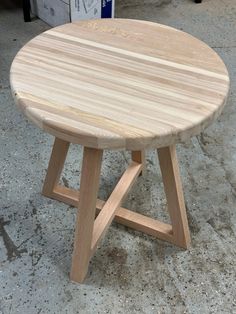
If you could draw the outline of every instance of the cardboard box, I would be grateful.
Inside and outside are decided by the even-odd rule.
[[[31,7],[32,13],[50,25],[55,26],[60,25],[78,20],[90,19],[109,18],[114,17],[114,12],[115,0],[31,0]]]

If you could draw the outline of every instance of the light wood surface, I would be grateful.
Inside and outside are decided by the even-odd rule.
[[[91,257],[113,219],[122,224],[186,248],[190,245],[190,237],[175,147],[175,143],[183,141],[192,136],[199,133],[219,115],[226,101],[229,87],[229,78],[225,65],[217,54],[205,44],[188,34],[166,26],[144,21],[113,19],[103,19],[68,24],[52,29],[36,37],[20,50],[13,62],[10,75],[12,91],[17,103],[29,119],[43,129],[56,137],[43,189],[43,194],[78,207],[71,272],[71,280],[82,283],[86,275]],[[157,148],[171,223],[167,224],[142,215],[121,207],[123,201],[139,174],[145,170],[145,149],[150,147]],[[102,159],[103,149],[130,149],[132,161],[106,202],[97,199]],[[59,185],[59,179],[65,160],[70,142],[84,145],[84,150],[80,188],[80,192]],[[95,220],[96,207],[99,214]]]
[[[70,143],[65,141],[58,138],[55,138],[55,139],[51,156],[48,167],[48,169],[44,183],[42,194],[47,197],[48,197],[52,194],[54,189],[58,184],[63,167],[65,162],[69,147]]]
[[[184,198],[180,176],[178,162],[176,154],[176,150],[175,146],[172,146],[159,149],[158,152],[159,161],[162,174],[163,182],[167,201],[168,209],[170,217],[172,224],[173,234],[176,243],[183,247],[188,248],[190,244],[190,237],[185,205]]]
[[[72,258],[72,263],[70,276],[71,280],[78,282],[82,282],[87,274],[88,266],[90,258],[91,246],[93,231],[94,221],[96,209],[96,203],[98,190],[99,186],[99,182],[101,166],[103,151],[91,148],[86,148],[85,146],[84,151],[81,179],[80,188],[81,194],[78,206],[79,210],[77,216],[75,231],[74,248]]]
[[[219,56],[205,44],[190,35],[164,25],[143,21],[116,19],[83,21],[54,28],[36,37],[23,47],[17,55],[11,67],[11,85],[16,101],[27,117],[44,130],[64,140],[99,149],[112,148],[124,148],[138,151],[148,147],[163,147],[185,140],[191,136],[199,133],[219,115],[225,103],[229,86],[229,80],[226,68]]]
[[[180,245],[180,243],[176,243],[174,236],[173,238],[173,234],[172,225],[168,224],[162,222],[130,210],[123,207],[120,207],[116,210],[114,220],[117,222],[126,226],[145,233],[158,238],[175,244],[181,247],[185,247],[184,245]],[[52,193],[50,197],[59,201],[61,201],[69,205],[76,207],[78,206],[78,204],[80,193],[76,190],[74,190],[60,185],[55,188],[54,193]],[[106,202],[97,198],[96,206],[98,214],[103,207]]]
[[[98,244],[105,233],[107,229],[110,225],[114,217],[117,210],[121,205],[122,201],[124,200],[137,178],[140,173],[142,168],[142,164],[140,164],[133,162],[126,170],[120,179],[107,201],[105,203],[100,213],[94,222],[93,237],[91,248],[91,255],[93,255],[96,249]]]
[[[145,174],[146,170],[145,152],[144,150],[143,150],[139,151],[132,151],[131,153],[131,157],[133,161],[137,162],[142,164],[142,170],[140,174],[141,175]]]
[[[117,222],[137,230],[170,242],[176,245],[184,248],[188,248],[190,241],[190,237],[182,187],[177,159],[175,146],[158,149],[158,154],[168,206],[168,210],[170,215],[171,225],[162,222],[134,212],[122,207],[121,204],[141,171],[144,163],[144,159],[140,158],[138,162],[138,157],[145,155],[141,152],[135,152],[131,155],[137,157],[135,162],[131,163],[123,175],[107,201],[96,199],[96,206],[98,213],[102,210],[101,214],[96,218],[93,229],[93,233],[91,245],[91,255],[93,255],[97,246],[113,219]],[[52,187],[47,193],[46,196],[50,197],[76,207],[80,208],[79,203],[81,192],[59,185],[54,179],[54,175],[50,178],[48,173],[60,171],[65,159],[64,152],[60,157],[55,159],[54,155],[56,151],[60,151],[60,146],[62,151],[65,146],[65,142],[56,139],[55,142],[47,174],[48,182]],[[83,177],[81,181],[90,179]],[[87,168],[90,163],[88,160]],[[84,160],[87,158],[85,154]],[[55,160],[54,164],[51,160]]]
[[[70,205],[78,207],[75,232],[74,249],[72,259],[71,276],[71,280],[78,282],[83,282],[86,276],[90,259],[93,255],[99,243],[114,219],[119,223],[134,229],[170,242],[180,247],[187,248],[190,243],[190,238],[182,188],[180,178],[175,146],[167,147],[159,149],[158,153],[168,205],[168,209],[170,216],[171,224],[167,224],[162,222],[124,208],[120,206],[143,169],[145,163],[143,151],[136,151],[131,154],[133,159],[131,163],[125,171],[107,201],[97,199],[103,150],[85,147],[84,150],[80,188],[80,192],[66,187],[59,184],[59,179],[65,160],[69,145],[69,143],[56,138],[54,144],[44,185],[43,191],[44,195],[66,203]],[[95,220],[95,211],[97,210],[98,215]]]

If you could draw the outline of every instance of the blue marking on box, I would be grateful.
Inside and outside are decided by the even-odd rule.
[[[102,6],[101,11],[101,18],[111,18],[112,16],[112,0],[102,0],[101,3]]]

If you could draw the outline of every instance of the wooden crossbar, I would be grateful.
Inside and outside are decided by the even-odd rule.
[[[175,243],[175,240],[173,236],[172,226],[155,219],[146,216],[130,210],[123,207],[119,207],[115,212],[115,216],[114,219],[116,222],[136,230],[143,232],[147,234],[178,245],[178,243]],[[62,186],[58,184],[54,190],[51,196],[51,198],[61,201],[71,206],[78,207],[79,197],[79,191]],[[106,203],[106,202],[97,198],[96,206],[98,214]]]
[[[185,248],[189,247],[190,239],[187,218],[176,153],[175,146],[166,147],[158,149],[158,154],[167,201],[168,209],[170,216],[171,224],[167,224],[127,209],[122,207],[121,204],[124,199],[139,175],[144,173],[145,167],[145,155],[144,151],[133,151],[131,155],[132,159],[131,163],[122,176],[107,201],[97,199],[103,151],[96,149],[85,147],[84,149],[82,169],[80,187],[80,191],[72,189],[59,185],[59,179],[69,147],[69,143],[59,139],[55,139],[55,141],[43,190],[43,194],[48,197],[61,201],[65,203],[79,208],[76,221],[74,244],[74,248],[72,258],[72,264],[70,276],[71,280],[78,282],[83,282],[87,273],[89,262],[103,236],[113,220],[119,223],[158,238],[172,243],[180,247]],[[99,215],[95,219],[95,212]]]
[[[119,181],[108,199],[105,203],[101,211],[97,217],[94,223],[93,235],[91,247],[91,255],[93,255],[95,251],[98,244],[105,233],[107,229],[110,225],[115,215],[117,208],[119,208],[122,202],[130,190],[142,169],[142,165],[135,162],[132,162],[121,177]]]

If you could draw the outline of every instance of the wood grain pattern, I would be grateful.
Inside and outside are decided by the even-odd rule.
[[[142,164],[132,162],[126,170],[120,179],[110,196],[104,205],[101,211],[96,219],[94,223],[93,236],[91,247],[91,255],[93,255],[97,247],[97,246],[107,230],[116,214],[117,209],[121,206],[122,201],[124,200],[131,188],[135,182],[142,169]]]
[[[150,235],[175,244],[179,245],[173,236],[173,231],[171,225],[152,218],[138,213],[130,210],[123,207],[120,207],[116,210],[114,220],[117,222],[126,226],[145,233]],[[77,207],[79,201],[80,193],[76,190],[59,185],[54,189],[54,192],[49,196],[54,199],[65,203],[69,205]],[[106,202],[97,198],[96,206],[98,214],[102,210]]]
[[[180,176],[178,163],[175,146],[171,146],[158,149],[158,154],[165,192],[167,201],[168,209],[170,216],[172,225],[173,233],[176,242],[180,247],[188,248],[190,244],[190,237],[187,217],[184,198]]]
[[[36,37],[23,47],[17,55],[11,67],[11,85],[16,101],[27,117],[44,130],[64,140],[94,148],[123,148],[133,150],[140,150],[150,147],[163,147],[182,141],[200,132],[219,115],[225,103],[229,87],[229,80],[226,68],[219,56],[207,45],[188,34],[166,26],[144,21],[117,19],[101,19],[103,20],[82,21],[54,28]]]
[[[72,263],[70,277],[72,281],[79,282],[83,281],[87,273],[90,256],[92,238],[94,222],[96,207],[97,193],[99,188],[99,182],[102,159],[103,151],[85,147],[84,149],[80,189],[81,193],[78,205],[78,210],[76,222],[75,233],[74,246],[72,258]]]
[[[158,153],[163,180],[171,222],[171,225],[131,211],[122,207],[121,204],[144,167],[144,151],[132,151],[132,161],[121,177],[107,201],[97,200],[97,194],[99,186],[99,181],[103,151],[98,149],[84,147],[83,162],[82,167],[80,187],[80,192],[63,186],[59,185],[59,179],[67,153],[69,146],[69,142],[56,138],[53,147],[43,191],[44,195],[78,207],[79,211],[77,215],[75,233],[75,238],[70,279],[77,282],[83,282],[87,273],[89,262],[97,247],[112,222],[113,219],[122,224],[151,235],[170,242],[184,248],[188,247],[190,243],[190,238],[183,193],[181,183],[175,147],[174,145],[158,149]],[[97,209],[98,215],[95,220],[95,212]]]
[[[49,197],[53,193],[54,187],[56,187],[59,181],[61,173],[63,169],[65,161],[68,151],[70,143],[62,140],[58,138],[55,138],[55,139],[48,168],[43,188],[42,193],[44,196]]]
[[[142,165],[142,173],[141,171],[140,175],[144,175],[146,171],[146,165],[145,150],[141,150],[143,151],[132,151],[131,153],[131,157],[134,162],[141,163]]]

